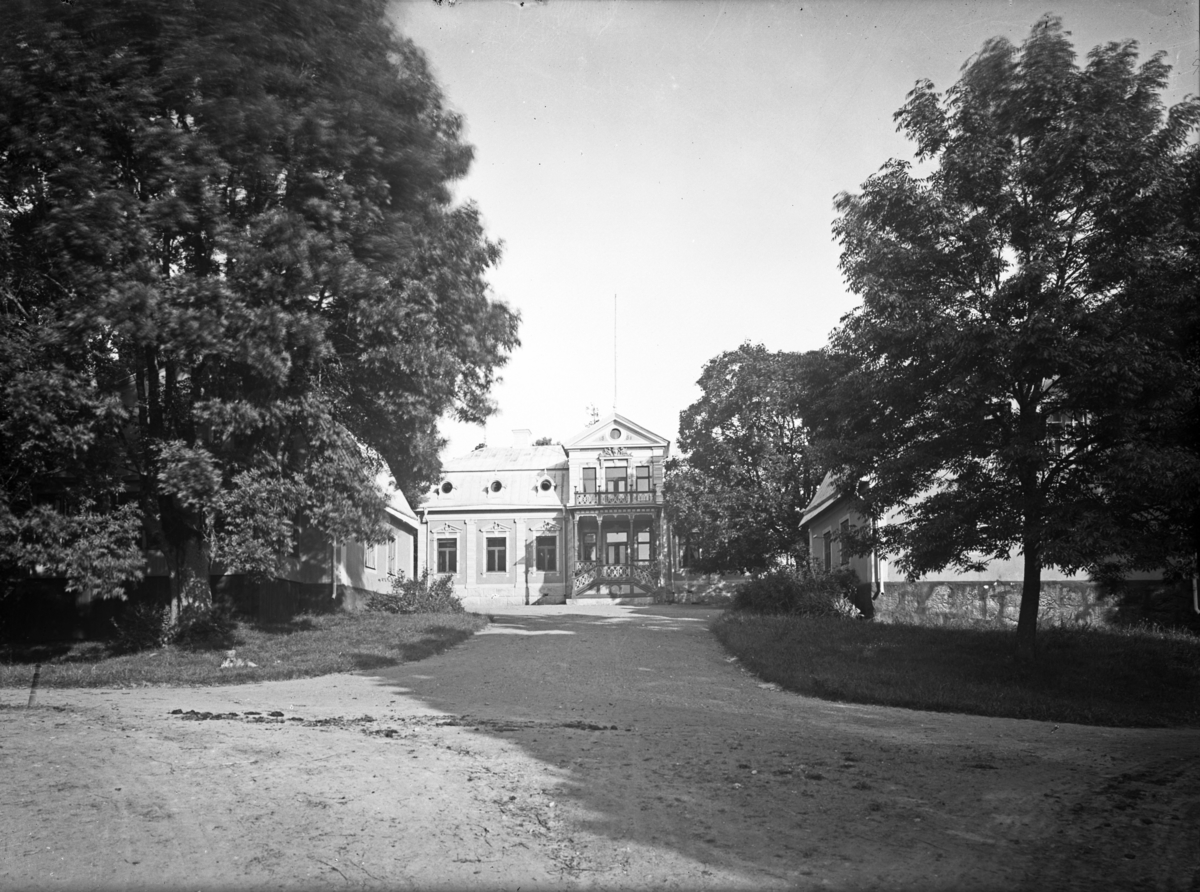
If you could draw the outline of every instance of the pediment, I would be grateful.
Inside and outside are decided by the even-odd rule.
[[[599,448],[626,449],[642,447],[669,447],[669,441],[648,429],[617,413],[610,413],[564,444],[564,448]]]

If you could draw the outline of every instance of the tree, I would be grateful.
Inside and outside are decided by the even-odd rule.
[[[686,533],[696,556],[696,566],[708,572],[762,570],[797,556],[800,520],[823,475],[811,452],[805,419],[806,385],[822,360],[819,353],[769,352],[761,345],[744,344],[735,350],[725,352],[706,363],[698,383],[704,395],[680,414],[679,446],[687,456],[668,461],[665,486],[669,516],[676,529]]]
[[[1094,48],[1081,69],[1060,20],[1047,16],[1019,48],[994,38],[965,66],[960,80],[942,97],[928,81],[919,82],[895,117],[930,172],[919,178],[906,162],[891,160],[855,194],[840,194],[834,232],[842,247],[841,269],[863,305],[844,318],[829,347],[836,384],[817,434],[843,490],[856,493],[863,511],[880,521],[874,543],[897,557],[910,576],[950,566],[969,570],[1019,549],[1025,568],[1017,634],[1018,655],[1033,659],[1042,567],[1085,568],[1128,548],[1112,487],[1133,452],[1147,475],[1165,463],[1196,493],[1195,443],[1187,468],[1168,455],[1189,401],[1194,418],[1197,371],[1194,349],[1173,334],[1168,319],[1195,295],[1195,240],[1180,216],[1196,151],[1187,141],[1200,117],[1200,103],[1190,98],[1165,113],[1160,98],[1169,70],[1160,53],[1137,66],[1137,44],[1131,40]]]
[[[489,385],[517,342],[517,315],[489,296],[484,276],[501,249],[485,237],[474,205],[454,203],[449,183],[465,175],[472,155],[419,50],[390,29],[383,0],[288,0],[264,5],[221,0],[98,0],[83,4],[28,0],[0,11],[0,179],[0,312],[4,313],[3,422],[0,426],[0,558],[8,575],[46,567],[39,553],[87,548],[108,555],[103,572],[79,559],[60,564],[75,587],[108,591],[137,574],[128,564],[141,526],[167,557],[176,599],[205,598],[212,561],[228,571],[270,573],[301,524],[317,526],[335,538],[377,540],[384,497],[374,479],[385,466],[410,498],[437,477],[442,415],[480,424],[491,411]]]
[[[533,442],[533,446],[542,446],[561,445],[550,437],[540,437]]]

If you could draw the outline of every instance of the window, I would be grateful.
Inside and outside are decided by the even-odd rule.
[[[493,573],[507,573],[506,547],[507,543],[506,537],[486,537],[486,572]]]
[[[583,491],[586,493],[595,493],[597,490],[597,472],[595,467],[585,467],[583,470]]]
[[[502,489],[502,483],[498,480],[494,480],[490,485],[490,491],[493,493],[499,493]]]
[[[457,574],[457,538],[438,538],[437,543],[437,573]]]
[[[637,531],[635,541],[635,554],[634,556],[636,561],[651,561],[651,533],[649,528]]]
[[[548,478],[543,478],[539,484],[539,489],[543,492],[550,492],[553,488],[553,482]]]
[[[452,492],[454,488],[452,482],[448,481],[443,481],[440,487],[441,494],[448,494]]]
[[[832,537],[831,533],[828,529],[823,536],[823,566],[826,571],[832,570]]]
[[[390,537],[387,544],[387,573],[394,576],[396,572],[396,563],[397,543],[395,537]]]
[[[555,536],[537,536],[535,543],[535,567],[537,571],[556,572],[556,566],[557,540]]]
[[[606,491],[612,493],[622,493],[627,491],[628,485],[627,467],[623,466],[610,466],[605,468],[605,479]]]
[[[605,563],[609,565],[623,565],[627,563],[628,553],[628,537],[626,531],[612,531],[606,533],[605,538],[606,550]]]
[[[376,567],[375,545],[364,543],[362,547],[364,552],[364,566],[368,569],[375,569]]]
[[[623,433],[619,428],[614,427],[610,430],[609,434],[609,438],[613,440],[617,440],[622,437]]]
[[[585,532],[583,536],[581,556],[581,560],[588,561],[596,561],[597,537],[597,532]]]
[[[635,486],[636,492],[650,492],[651,488],[651,477],[650,472],[651,470],[649,466],[639,466],[635,468],[636,475]]]

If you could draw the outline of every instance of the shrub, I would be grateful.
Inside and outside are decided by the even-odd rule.
[[[419,578],[411,579],[403,575],[396,577],[390,593],[373,593],[367,598],[366,607],[367,611],[393,613],[464,613],[464,608],[454,589],[452,577],[431,574],[427,567]]]
[[[110,645],[113,652],[125,654],[159,648],[169,644],[177,644],[188,649],[208,649],[227,648],[233,644],[236,622],[229,607],[222,604],[189,604],[181,610],[175,622],[171,621],[169,608],[164,605],[138,603],[129,605],[112,623],[113,630]]]
[[[844,568],[828,571],[802,565],[798,568],[780,568],[756,575],[735,590],[730,608],[737,612],[815,616],[851,616],[857,613],[853,605],[858,583],[857,575],[851,570]]]
[[[112,620],[113,633],[111,640],[111,648],[116,653],[132,653],[161,647],[169,641],[171,632],[171,625],[169,612],[167,606],[145,603],[128,604],[118,617]]]
[[[236,621],[229,606],[222,603],[213,603],[208,605],[190,604],[182,609],[175,624],[170,630],[170,642],[192,649],[224,649],[233,645]]]

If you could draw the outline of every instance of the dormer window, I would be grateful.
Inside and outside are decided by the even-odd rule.
[[[493,480],[489,487],[490,492],[494,494],[501,492],[503,487],[502,483],[498,480]]]
[[[553,481],[548,478],[542,478],[538,485],[538,489],[543,493],[548,493],[552,491],[554,487]]]
[[[454,489],[453,485],[450,481],[446,480],[441,483],[439,489],[442,494],[447,495],[451,493]]]

